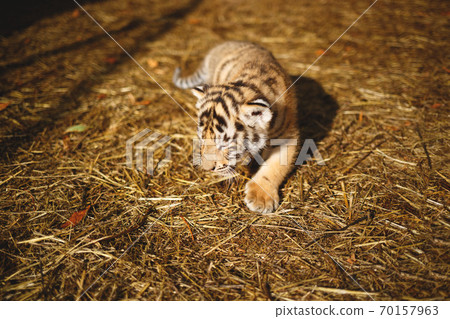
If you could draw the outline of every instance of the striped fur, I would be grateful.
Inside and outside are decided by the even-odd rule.
[[[269,51],[253,43],[232,41],[223,43],[208,52],[199,68],[189,77],[180,77],[181,69],[177,68],[174,73],[173,81],[176,86],[184,89],[191,88],[193,93],[197,97],[198,119],[198,133],[201,143],[201,165],[203,169],[210,170],[223,175],[228,175],[233,172],[236,164],[250,154],[256,159],[263,157],[264,164],[247,184],[245,201],[250,210],[268,214],[278,207],[279,199],[278,191],[280,185],[293,167],[297,153],[297,146],[284,143],[277,140],[298,140],[299,134],[297,123],[297,102],[293,91],[287,90],[291,84],[290,78]],[[267,141],[275,139],[277,145],[273,146]]]

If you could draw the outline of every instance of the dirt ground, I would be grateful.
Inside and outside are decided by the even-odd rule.
[[[372,4],[372,0],[198,1],[107,0],[79,2],[135,60],[130,59],[77,5],[58,7],[54,0],[22,14],[20,6],[13,12],[24,19],[2,31],[0,44],[0,300],[449,300],[450,195],[449,98],[449,2],[416,0],[378,1],[345,35],[339,36]],[[321,166],[314,160],[296,168],[281,189],[282,204],[275,214],[265,216],[249,212],[243,201],[243,187],[249,175],[245,167],[239,170],[241,177],[228,190],[226,184],[192,166],[192,139],[196,133],[195,97],[171,84],[172,71],[178,66],[191,71],[209,48],[225,40],[251,40],[269,49],[294,79],[307,71],[294,87],[299,98],[302,139],[313,138],[326,165]],[[126,141],[146,128],[170,137],[171,161],[150,176],[126,165]],[[60,227],[75,213],[89,208],[86,215],[75,227]],[[312,63],[337,39],[336,44],[311,67]],[[155,160],[164,158],[163,148],[154,153]],[[152,77],[174,98],[169,97]]]

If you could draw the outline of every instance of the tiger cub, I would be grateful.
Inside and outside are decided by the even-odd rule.
[[[279,186],[293,167],[298,151],[296,144],[299,134],[297,116],[297,103],[294,90],[288,90],[292,82],[287,74],[269,51],[253,43],[230,41],[219,45],[210,50],[195,73],[187,77],[180,77],[181,69],[177,67],[173,76],[173,81],[176,86],[184,89],[191,88],[193,93],[198,99],[196,106],[198,110],[198,134],[200,141],[200,164],[203,169],[227,176],[234,172],[234,167],[248,155],[264,160],[256,173],[245,186],[245,203],[252,212],[271,213],[279,206]]]

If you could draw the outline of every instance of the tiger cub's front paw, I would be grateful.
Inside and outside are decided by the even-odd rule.
[[[255,181],[251,180],[246,184],[245,191],[246,196],[244,200],[247,206],[251,211],[266,214],[271,213],[278,207],[279,203],[278,189],[274,187],[269,182],[262,180]]]

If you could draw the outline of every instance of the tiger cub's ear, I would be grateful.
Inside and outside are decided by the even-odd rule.
[[[192,89],[191,90],[191,91],[195,97],[196,96],[198,99],[202,99],[200,98],[204,97],[206,91],[208,87],[207,85],[200,85],[202,86],[197,86]]]
[[[266,126],[271,120],[273,115],[270,109],[271,104],[264,99],[257,99],[243,105],[241,109],[240,119],[248,126],[253,127],[256,125],[262,126]]]

